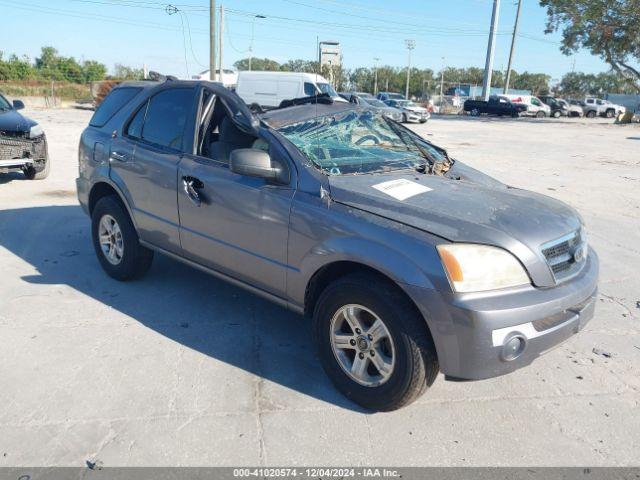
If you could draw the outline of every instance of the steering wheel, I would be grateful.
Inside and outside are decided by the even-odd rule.
[[[371,134],[367,134],[358,139],[354,144],[359,146],[368,141],[373,141],[373,145],[377,145],[381,142],[380,141],[376,136]]]

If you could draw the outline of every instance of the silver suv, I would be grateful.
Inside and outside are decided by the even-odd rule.
[[[92,240],[100,263],[108,275],[123,281],[138,277],[148,271],[155,253],[161,253],[208,272],[312,319],[319,360],[334,384],[350,399],[371,410],[393,410],[414,401],[432,384],[440,371],[451,379],[480,379],[505,374],[531,363],[535,358],[579,331],[594,314],[599,259],[588,245],[582,219],[571,207],[550,198],[505,185],[451,158],[445,151],[396,122],[373,111],[320,96],[294,100],[286,107],[255,115],[234,93],[214,83],[169,80],[162,82],[130,82],[115,88],[96,111],[80,140],[78,198],[92,221]]]

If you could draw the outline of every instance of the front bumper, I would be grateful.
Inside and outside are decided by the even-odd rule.
[[[8,136],[0,135],[0,174],[13,170],[31,166],[36,166],[36,171],[47,158],[47,148],[46,137],[43,135],[34,139],[30,139],[23,136]]]
[[[599,266],[597,254],[591,249],[585,265],[576,277],[555,287],[543,289],[530,286],[499,292],[464,294],[445,293],[405,285],[406,290],[416,303],[427,320],[435,343],[441,369],[445,375],[458,379],[483,379],[505,374],[528,365],[539,356],[563,342],[582,329],[594,315]],[[512,360],[509,341],[515,337],[520,339],[522,349]]]
[[[430,118],[430,114],[428,113],[419,113],[406,111],[405,114],[408,121],[419,122],[425,122]]]

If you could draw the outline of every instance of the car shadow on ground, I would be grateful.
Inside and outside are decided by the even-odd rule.
[[[288,388],[346,409],[363,412],[360,408],[343,397],[332,385],[319,365],[312,342],[310,322],[306,319],[220,280],[161,255],[156,255],[153,266],[144,278],[130,282],[116,282],[103,272],[96,258],[90,239],[90,221],[78,205],[0,210],[0,245],[35,268],[37,273],[20,278],[26,283],[40,285],[68,285],[79,292],[107,305],[162,335],[189,348]]]

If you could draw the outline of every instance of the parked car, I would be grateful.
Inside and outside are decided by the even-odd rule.
[[[614,104],[608,101],[592,97],[588,97],[584,99],[585,106],[585,115],[590,118],[594,118],[596,115],[603,116],[607,118],[612,118],[618,115],[618,114],[626,112],[626,108],[620,105]]]
[[[403,122],[403,112],[396,108],[387,105],[369,94],[363,95],[359,92],[341,92],[339,95],[351,103],[359,105],[363,107],[370,108],[398,122]]]
[[[24,108],[24,103],[20,100],[14,100],[10,102],[0,93],[0,174],[12,172],[23,172],[27,179],[41,180],[47,177],[50,171],[50,162],[45,134],[41,126],[33,120],[21,115],[18,111]]]
[[[91,239],[103,271],[119,281],[140,277],[150,268],[155,252],[168,255],[311,318],[319,360],[336,387],[356,403],[373,410],[393,410],[414,401],[432,384],[440,370],[450,379],[480,379],[505,374],[525,366],[584,327],[594,314],[597,293],[598,257],[588,245],[581,217],[573,208],[555,199],[506,185],[452,158],[447,151],[374,111],[326,97],[309,97],[293,106],[256,114],[232,91],[209,81],[124,82],[109,94],[81,135],[79,150],[78,200],[91,219]]]
[[[517,117],[527,111],[526,105],[513,103],[509,98],[499,95],[492,95],[488,101],[470,99],[466,100],[463,106],[463,110],[473,116],[478,116],[482,114]]]
[[[282,101],[325,93],[339,101],[343,101],[328,81],[318,74],[291,72],[249,71],[240,71],[238,77],[236,92],[247,104],[256,104],[262,107],[270,108],[278,107]]]
[[[550,116],[554,118],[558,118],[564,116],[569,116],[569,110],[566,104],[561,102],[553,96],[539,96],[537,98],[550,108]]]
[[[423,123],[427,122],[430,117],[430,114],[428,110],[412,101],[406,100],[397,100],[391,99],[384,102],[385,104],[402,112],[402,122],[406,123],[409,122],[416,122]]]
[[[539,99],[538,97],[531,95],[505,94],[504,96],[510,99],[514,103],[519,103],[527,106],[527,110],[523,114],[540,118],[551,116],[551,108]]]
[[[557,101],[566,108],[569,117],[583,117],[584,113],[582,106],[579,104],[573,104],[569,101],[558,97]]]
[[[223,69],[222,79],[220,79],[220,69],[216,69],[216,78],[214,79],[211,78],[211,73],[210,69],[208,69],[203,71],[198,74],[192,76],[192,79],[197,80],[206,80],[217,81],[221,82],[224,86],[229,87],[235,87],[237,84],[238,76],[238,72],[234,70],[230,69]]]
[[[393,92],[379,92],[376,97],[378,99],[386,103],[389,100],[406,100],[405,96],[399,93]]]

